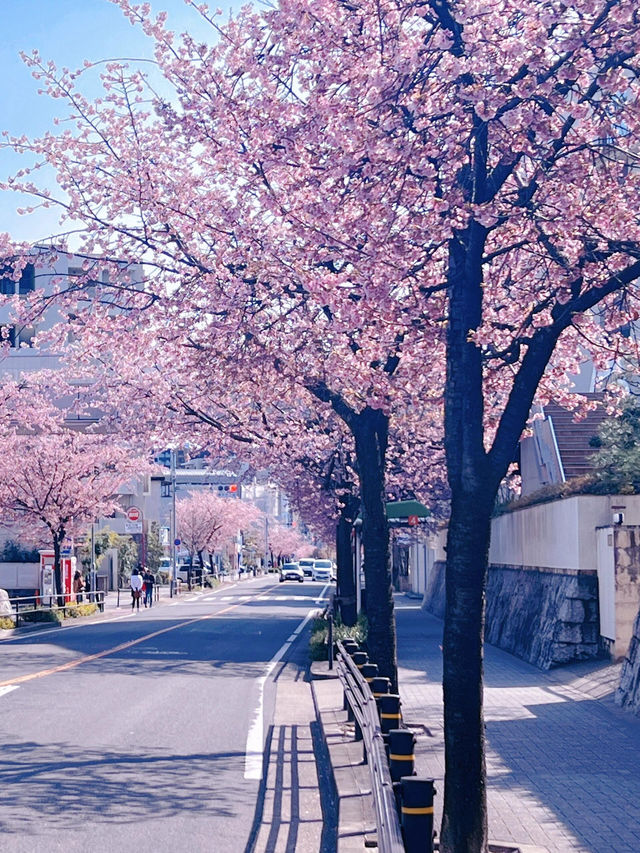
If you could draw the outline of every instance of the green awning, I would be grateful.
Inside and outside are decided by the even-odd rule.
[[[404,525],[409,526],[409,518],[425,519],[431,516],[430,510],[417,500],[406,500],[404,501],[388,502],[386,505],[386,513],[389,523],[395,526]],[[362,524],[362,511],[357,516],[355,523],[357,525]]]
[[[417,500],[407,500],[405,501],[388,502],[386,505],[386,513],[389,521],[407,521],[410,516],[414,516],[420,518],[428,518],[431,514],[429,509]]]

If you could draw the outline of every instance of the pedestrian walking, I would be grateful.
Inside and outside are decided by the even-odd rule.
[[[135,568],[132,573],[130,584],[132,599],[132,612],[135,606],[139,612],[140,599],[142,595],[143,580],[141,576],[138,568]]]
[[[76,570],[74,575],[73,582],[73,592],[75,596],[76,603],[81,603],[83,599],[84,582],[82,573],[78,570]]]
[[[152,572],[148,569],[146,569],[143,574],[144,586],[144,606],[151,608],[152,607],[155,578]]]

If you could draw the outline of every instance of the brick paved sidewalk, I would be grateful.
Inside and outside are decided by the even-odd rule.
[[[487,764],[490,838],[495,842],[515,842],[553,853],[638,853],[640,849],[640,720],[614,706],[613,698],[619,667],[589,661],[546,673],[492,646],[485,647],[485,709],[488,746]],[[436,828],[440,825],[443,787],[442,676],[441,648],[442,622],[419,608],[419,602],[400,596],[396,599],[400,673],[399,677],[405,722],[417,732],[416,765],[418,774],[436,779]]]

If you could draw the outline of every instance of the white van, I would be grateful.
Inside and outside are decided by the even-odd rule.
[[[312,572],[312,577],[313,581],[330,582],[331,580],[333,564],[331,560],[319,559],[314,561],[314,566]]]
[[[303,570],[303,574],[312,578],[315,561],[313,558],[302,558],[297,561],[299,567]]]

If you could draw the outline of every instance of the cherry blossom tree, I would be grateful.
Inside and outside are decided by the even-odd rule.
[[[297,555],[299,550],[306,544],[305,540],[300,531],[295,528],[284,525],[280,523],[275,523],[270,526],[269,531],[269,549],[276,558],[278,563],[288,560]]]
[[[207,551],[211,554],[229,542],[241,530],[247,530],[261,518],[261,513],[253,503],[221,497],[211,491],[202,490],[193,492],[176,502],[176,521],[177,529],[183,545],[189,554],[190,569],[195,555],[199,557],[201,569],[203,566],[202,552]]]
[[[88,435],[61,428],[55,433],[29,435],[13,433],[0,439],[0,503],[4,522],[24,532],[32,542],[46,537],[54,550],[54,569],[57,594],[62,592],[60,555],[64,539],[81,533],[97,517],[113,515],[118,509],[117,494],[119,486],[150,469],[146,461],[132,456],[131,451],[111,442],[105,436]]]
[[[571,379],[587,351],[598,366],[607,366],[630,345],[616,330],[638,318],[636,281],[640,274],[639,171],[639,14],[634,0],[501,0],[489,6],[476,0],[447,0],[340,3],[336,0],[287,0],[261,13],[246,9],[224,26],[202,5],[216,38],[211,46],[175,36],[144,6],[118,0],[125,13],[156,41],[156,61],[173,93],[154,96],[140,71],[112,62],[104,72],[105,96],[93,104],[79,93],[77,72],[58,71],[35,55],[27,60],[53,95],[69,100],[75,129],[15,144],[56,166],[67,218],[85,224],[84,252],[133,262],[144,257],[150,274],[143,293],[124,280],[112,297],[129,311],[129,321],[99,322],[96,312],[82,322],[96,341],[103,327],[113,343],[129,324],[142,354],[160,337],[186,395],[172,404],[213,425],[223,412],[226,429],[244,441],[262,418],[257,401],[279,399],[335,411],[352,437],[363,505],[367,582],[377,592],[370,625],[374,653],[387,674],[395,675],[385,482],[390,433],[410,458],[414,441],[444,449],[451,508],[447,549],[447,599],[444,642],[445,788],[441,851],[487,850],[486,784],[482,700],[482,637],[491,512],[500,481],[508,471],[533,401],[553,396],[571,404]],[[28,176],[13,185],[51,205],[55,200]]]

